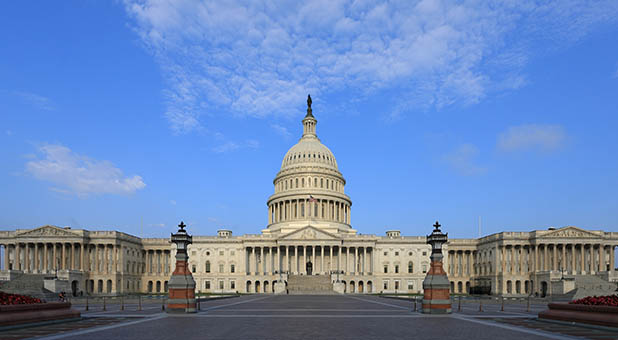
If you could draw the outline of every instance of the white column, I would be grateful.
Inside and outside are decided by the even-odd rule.
[[[333,270],[333,247],[331,244],[329,247],[330,258],[329,265],[329,272]]]

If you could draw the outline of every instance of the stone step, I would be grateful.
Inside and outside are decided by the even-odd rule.
[[[289,294],[334,294],[333,285],[328,275],[290,275],[288,278],[288,284],[287,288]]]

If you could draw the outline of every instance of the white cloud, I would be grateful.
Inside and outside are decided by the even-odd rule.
[[[451,167],[459,173],[466,176],[477,175],[481,175],[487,172],[487,168],[474,164],[479,154],[479,150],[475,145],[469,144],[462,144],[450,153],[446,154],[443,158]]]
[[[291,134],[287,128],[278,124],[271,124],[271,128],[275,130],[276,133],[284,137],[284,138],[288,138],[292,135]]]
[[[279,4],[257,1],[125,0],[125,8],[133,20],[134,29],[160,65],[168,84],[165,92],[167,103],[166,115],[174,131],[185,132],[201,127],[200,118],[205,113],[220,112],[222,108],[235,114],[262,117],[270,115],[289,116],[298,113],[308,92],[315,96],[342,90],[355,92],[346,99],[382,90],[394,94],[391,100],[397,114],[408,111],[410,107],[439,108],[449,105],[477,103],[492,92],[516,89],[525,84],[525,76],[520,73],[532,55],[577,41],[600,25],[618,21],[618,2],[610,0],[592,2],[580,0],[483,2],[474,0],[453,2],[434,0],[392,2],[329,0],[312,0]]]
[[[33,106],[40,109],[49,111],[54,110],[54,108],[49,98],[36,94],[28,92],[18,91],[13,91],[12,93],[17,96],[21,98]]]
[[[527,124],[525,125],[513,126],[498,135],[497,148],[502,151],[507,152],[531,150],[551,151],[560,148],[564,143],[566,139],[566,133],[563,127],[559,125],[549,125]]]
[[[240,143],[229,141],[223,144],[213,147],[212,151],[216,153],[226,153],[230,152],[235,151],[241,148],[246,148],[255,149],[259,148],[260,143],[256,140],[248,139],[244,143]]]
[[[59,186],[51,189],[59,192],[75,194],[82,198],[92,194],[131,194],[147,186],[140,176],[124,177],[123,172],[108,161],[101,161],[77,154],[66,147],[61,145],[44,145],[39,148],[39,152],[42,153],[43,158],[33,160],[26,162],[26,171],[37,179],[47,181]]]

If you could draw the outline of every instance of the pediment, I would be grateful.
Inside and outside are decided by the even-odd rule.
[[[60,237],[74,237],[78,235],[61,228],[48,225],[20,233],[16,236],[23,236],[32,237],[43,236],[47,237],[51,236]]]
[[[339,240],[340,238],[330,233],[323,231],[311,226],[307,226],[295,231],[289,233],[281,237],[280,240]]]
[[[575,227],[569,226],[570,227],[565,227],[545,234],[540,237],[544,238],[596,238],[601,237],[594,233]]]

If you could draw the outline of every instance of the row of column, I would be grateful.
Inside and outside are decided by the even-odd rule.
[[[615,254],[614,249],[615,245],[599,244],[573,243],[548,243],[530,246],[526,245],[507,245],[499,246],[498,253],[500,257],[499,266],[496,271],[502,273],[521,274],[539,271],[563,271],[573,274],[593,273],[611,270],[615,269]]]
[[[271,203],[269,207],[269,224],[297,220],[305,220],[309,218],[324,220],[334,221],[342,223],[351,224],[351,206],[346,202],[335,200],[312,199],[307,198],[305,199],[299,199],[283,200]]]
[[[4,250],[4,258],[3,269],[20,270],[25,272],[36,273],[52,272],[58,270],[75,270],[88,271],[100,273],[113,273],[121,271],[120,260],[122,255],[121,246],[112,244],[55,243],[26,243],[3,244]]]
[[[466,250],[462,250],[456,251],[448,251],[448,272],[450,276],[459,277],[472,275],[475,264],[476,251]]]
[[[310,261],[312,268],[312,274],[327,274],[333,272],[342,272],[347,275],[360,275],[373,273],[373,247],[343,247],[336,245],[302,246],[262,247],[246,247],[245,251],[246,257],[246,274],[261,275],[271,275],[281,272],[295,274],[308,274],[308,265]]]
[[[162,273],[167,274],[172,271],[171,264],[172,264],[171,257],[171,252],[168,250],[146,250],[146,273],[151,275],[156,274],[160,274]]]

